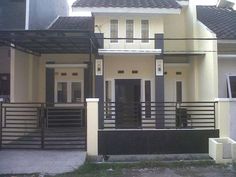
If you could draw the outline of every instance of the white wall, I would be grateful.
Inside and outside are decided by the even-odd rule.
[[[227,75],[236,75],[236,59],[222,58],[220,59],[218,59],[218,65],[219,81],[218,85],[219,91],[219,98],[227,98]]]

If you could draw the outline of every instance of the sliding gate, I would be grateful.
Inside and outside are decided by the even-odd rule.
[[[86,135],[85,106],[75,107],[59,107],[61,108],[48,107],[44,104],[38,103],[10,103],[8,104],[1,104],[0,115],[0,148],[3,149],[73,149],[86,150]]]

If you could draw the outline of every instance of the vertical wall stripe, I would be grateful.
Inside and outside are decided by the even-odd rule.
[[[156,76],[156,72],[155,75],[155,98],[156,102],[159,102],[164,104],[164,75],[162,76]],[[164,35],[162,34],[155,34],[155,49],[162,49],[162,51],[160,55],[156,55],[155,57],[155,61],[157,59],[163,59],[164,55],[163,57],[164,43],[164,39],[163,41]],[[164,128],[164,108],[161,104],[157,104],[160,106],[158,106],[156,111],[157,111],[156,124],[156,128]]]
[[[53,104],[54,102],[54,93],[55,83],[55,79],[54,68],[46,68],[46,103]],[[55,62],[49,62],[51,63],[46,63],[48,64],[52,64]]]
[[[96,59],[103,60],[103,73],[102,75],[95,75],[95,97],[98,98],[99,98],[98,113],[99,120],[98,125],[99,123],[99,129],[103,129],[104,125],[104,63],[103,56],[96,55]],[[103,33],[97,33],[94,35],[98,38],[99,48],[104,48]],[[96,65],[94,69],[96,70]],[[96,74],[96,72],[94,73]]]

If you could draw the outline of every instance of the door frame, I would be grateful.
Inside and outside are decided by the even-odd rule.
[[[72,89],[71,91],[72,87],[71,86],[73,82],[80,82],[81,84],[81,102],[82,104],[84,101],[84,81],[82,80],[69,80],[59,79],[55,79],[54,97],[54,103],[58,106],[64,106],[68,104],[71,106],[73,105],[77,105],[81,103],[78,103],[72,103],[71,100],[71,93]],[[58,83],[61,82],[67,83],[67,103],[58,103],[57,90],[58,86],[57,88],[57,83]]]

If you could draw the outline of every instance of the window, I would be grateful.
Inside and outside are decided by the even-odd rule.
[[[117,37],[118,39],[118,20],[111,20],[110,23],[110,38],[114,38],[116,39],[111,39],[110,42],[113,43],[117,43],[118,41]]]
[[[147,80],[146,82],[145,80],[145,112],[146,118],[151,118],[151,81]]]
[[[147,43],[150,41],[146,39],[150,38],[149,37],[149,21],[147,20],[141,20],[141,35],[142,41],[143,43]]]
[[[56,93],[55,102],[58,103],[81,103],[83,101],[82,98],[82,84],[81,82],[73,81],[63,81],[61,82],[56,82]]]
[[[178,102],[182,102],[182,81],[177,81],[176,84],[176,101]]]
[[[81,98],[81,83],[79,82],[72,82],[71,85],[71,91],[72,89],[71,94],[71,102],[74,103],[80,103],[82,101]]]
[[[227,81],[228,95],[229,98],[236,98],[236,76],[228,76]]]
[[[67,83],[65,82],[58,82],[57,85],[57,102],[60,103],[66,103],[67,101]]]
[[[134,21],[132,20],[126,20],[126,38],[133,38],[134,34]],[[133,43],[133,39],[127,39],[126,42],[129,43]]]

